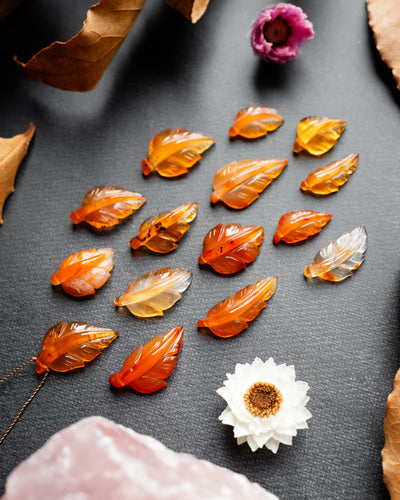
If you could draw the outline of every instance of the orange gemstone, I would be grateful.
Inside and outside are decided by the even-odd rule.
[[[298,153],[304,150],[313,155],[318,156],[323,154],[330,150],[337,142],[346,126],[346,122],[336,119],[312,117],[307,117],[300,121],[297,128],[297,138],[293,145],[293,152]]]
[[[331,214],[316,212],[309,210],[295,210],[285,214],[279,219],[277,231],[275,233],[273,237],[274,244],[283,241],[289,244],[300,242],[317,233],[329,222],[332,217]]]
[[[270,132],[276,130],[284,121],[283,117],[273,108],[268,106],[258,106],[252,105],[240,110],[235,117],[235,123],[229,130],[229,135],[232,137],[241,136],[248,139],[255,139],[266,135]]]

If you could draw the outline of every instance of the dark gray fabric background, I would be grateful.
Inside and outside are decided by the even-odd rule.
[[[23,132],[31,120],[38,130],[16,179],[16,191],[5,204],[0,235],[0,376],[39,352],[43,335],[55,322],[73,320],[104,324],[120,332],[120,337],[86,369],[65,375],[53,373],[0,448],[0,477],[2,490],[8,473],[60,429],[88,415],[101,415],[158,439],[174,450],[187,452],[242,473],[284,499],[388,499],[382,476],[380,452],[384,443],[382,427],[386,399],[400,363],[398,331],[399,267],[399,95],[391,76],[376,52],[363,0],[298,1],[315,25],[316,38],[304,46],[297,60],[282,66],[266,65],[252,54],[247,37],[253,20],[265,5],[264,1],[212,0],[204,17],[193,26],[158,0],[148,0],[137,22],[96,89],[84,94],[61,91],[22,77],[11,59],[15,53],[23,60],[55,40],[67,40],[79,30],[91,2],[38,0],[26,3],[0,26],[0,136],[7,137]],[[310,384],[309,429],[300,431],[292,447],[281,446],[276,456],[265,449],[252,454],[247,445],[237,446],[230,429],[217,421],[225,403],[215,392],[237,362],[251,362],[256,356],[295,366],[297,378]],[[149,396],[110,388],[108,378],[138,344],[183,323],[184,341],[179,361],[166,389]],[[213,176],[220,167],[234,160],[264,157],[288,157],[289,165],[253,205],[240,212],[209,203]],[[244,271],[226,278],[196,264],[206,232],[218,223],[263,224],[266,236],[258,259]],[[143,322],[112,303],[137,276],[164,267],[185,267],[193,272],[193,282],[183,297],[163,318]],[[148,143],[155,133],[167,128],[188,128],[214,136],[217,143],[187,175],[173,180],[142,176],[140,162],[147,154]],[[196,324],[215,303],[260,278],[277,274],[278,290],[259,317],[241,334],[226,341],[198,331]],[[147,196],[147,203],[128,222],[101,235],[83,225],[74,228],[68,217],[91,187],[105,183],[133,189]],[[365,223],[370,238],[366,261],[353,277],[339,284],[308,283],[302,273],[322,245]],[[78,300],[51,286],[50,277],[64,258],[80,249],[114,247],[116,262],[110,280],[94,297]],[[145,218],[188,201],[199,201],[198,216],[175,252],[162,256],[130,251],[129,241]],[[311,115],[345,119],[349,125],[336,147],[323,158],[295,157],[291,151],[299,119]],[[279,217],[289,210],[305,208],[333,213],[332,221],[319,235],[299,246],[274,246],[271,240]],[[283,127],[258,141],[230,140],[227,131],[238,109],[253,103],[274,106],[286,118]],[[353,152],[360,152],[359,166],[348,182],[335,194],[321,199],[303,194],[298,186],[310,171]],[[0,420],[2,432],[39,381],[32,364],[0,387]]]

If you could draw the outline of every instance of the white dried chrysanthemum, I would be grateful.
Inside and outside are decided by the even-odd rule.
[[[313,415],[304,407],[309,400],[307,393],[309,386],[306,382],[296,381],[294,367],[285,364],[277,365],[271,357],[265,362],[257,358],[250,364],[236,364],[234,374],[228,374],[223,386],[216,391],[227,402],[227,406],[218,418],[225,424],[233,426],[234,435],[239,445],[247,442],[253,452],[264,446],[276,453],[280,443],[291,445],[293,436],[297,436],[297,429],[308,428],[306,421]]]

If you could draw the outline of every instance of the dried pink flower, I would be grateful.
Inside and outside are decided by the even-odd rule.
[[[278,63],[284,63],[295,58],[298,54],[300,46],[309,40],[314,36],[313,26],[301,8],[288,3],[280,3],[263,9],[253,24],[251,34],[251,42],[254,52],[266,61],[272,61]]]

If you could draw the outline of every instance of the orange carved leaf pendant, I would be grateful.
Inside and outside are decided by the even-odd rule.
[[[189,169],[201,159],[201,154],[215,143],[215,139],[197,132],[193,132],[185,129],[178,129],[174,131],[167,129],[154,136],[149,145],[149,156],[142,161],[142,170],[145,176],[156,170],[161,176],[168,177],[175,177],[187,173]]]
[[[266,301],[270,299],[275,291],[277,283],[277,276],[258,280],[254,285],[249,285],[236,293],[233,298],[231,295],[210,309],[205,319],[198,321],[197,326],[209,328],[214,334],[220,337],[230,337],[239,333],[243,330],[248,327],[248,323],[257,317],[260,312],[266,305]]]
[[[119,219],[124,219],[140,208],[145,203],[146,199],[140,194],[121,187],[103,185],[92,188],[85,196],[82,202],[82,207],[69,215],[74,224],[78,224],[84,221],[93,226],[99,229],[104,229],[115,225],[119,223]]]
[[[216,203],[221,200],[227,205],[232,208],[239,209],[245,208],[258,198],[259,194],[276,178],[277,178],[286,166],[289,161],[282,159],[251,159],[238,162],[233,162],[225,166],[218,171],[214,177],[213,184],[214,191],[210,197],[211,203]]]
[[[333,162],[310,173],[306,179],[302,181],[300,186],[303,191],[308,191],[318,195],[327,195],[338,191],[341,186],[347,182],[350,176],[356,169],[358,162],[359,154],[351,154],[337,161]]]
[[[219,224],[208,232],[204,240],[203,247],[203,252],[199,259],[199,264],[208,264],[216,271],[222,274],[230,274],[238,271],[246,267],[246,265],[254,260],[260,251],[259,246],[262,242],[264,237],[264,232],[262,226],[242,226],[239,224],[231,224],[225,225]]]
[[[72,322],[67,324],[63,321],[55,325],[47,331],[43,340],[42,349],[36,360],[36,372],[40,374],[46,371],[51,370],[59,372],[65,372],[85,366],[85,364],[91,361],[115,339],[120,333],[100,325],[92,325],[82,322]]]
[[[197,214],[197,202],[182,205],[172,210],[161,213],[160,215],[151,217],[142,223],[137,236],[131,239],[130,246],[135,250],[143,246],[154,252],[161,253],[167,253],[177,248],[177,243],[183,236],[189,228],[189,223],[193,221]]]
[[[323,154],[330,150],[337,142],[346,126],[346,122],[336,119],[312,117],[303,118],[298,124],[297,131],[297,138],[293,145],[293,150],[296,154],[304,150],[313,155],[318,156]]]
[[[54,285],[61,285],[65,292],[76,297],[80,297],[96,293],[95,290],[103,286],[110,276],[110,272],[114,265],[114,250],[111,248],[103,248],[98,250],[90,249],[77,252],[71,255],[61,263],[58,271],[51,276],[51,283]]]
[[[121,371],[112,374],[109,379],[110,384],[118,388],[123,387],[128,385],[138,392],[145,393],[152,393],[168,385],[164,379],[170,376],[178,359],[177,355],[181,349],[183,333],[183,327],[179,326],[166,332],[163,336],[159,335],[156,336],[145,344],[138,347],[128,356],[123,364]]]
[[[284,121],[283,117],[273,108],[268,106],[256,106],[252,105],[240,110],[235,117],[235,123],[229,130],[229,135],[232,137],[241,136],[248,139],[255,139],[266,135],[270,132],[276,130]]]
[[[295,210],[285,214],[279,219],[277,231],[275,233],[273,237],[274,243],[278,243],[281,241],[291,244],[302,241],[315,234],[321,231],[324,226],[329,222],[332,217],[331,214],[316,212],[309,210]]]

